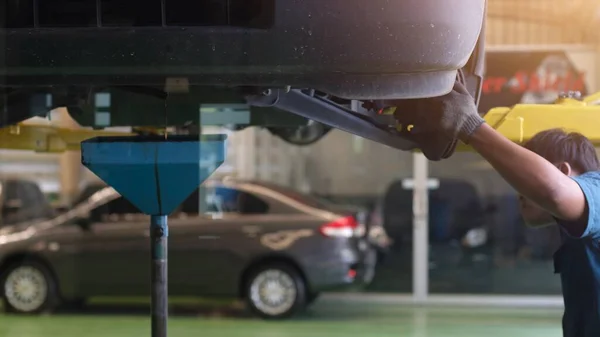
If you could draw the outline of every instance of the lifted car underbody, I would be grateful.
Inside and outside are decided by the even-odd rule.
[[[294,138],[290,129],[316,131],[308,137],[317,140],[334,127],[401,150],[413,150],[414,144],[399,135],[391,121],[368,107],[370,102],[387,99],[399,100],[440,96],[449,92],[456,80],[464,82],[477,101],[483,77],[485,0],[382,0],[360,1],[336,0],[216,0],[191,2],[183,0],[88,0],[80,1],[58,0],[34,1],[0,0],[0,52],[0,93],[3,112],[0,116],[0,127],[13,124],[34,116],[46,116],[51,108],[66,107],[74,119],[84,126],[191,126],[205,124],[207,115],[199,112],[203,107],[246,105],[249,110],[248,118],[232,123],[235,129],[258,125],[289,141]],[[101,106],[98,94],[111,93],[109,107]],[[110,118],[99,119],[98,114],[103,108]],[[296,143],[312,143],[301,139]]]

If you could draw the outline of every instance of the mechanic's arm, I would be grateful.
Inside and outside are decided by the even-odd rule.
[[[576,182],[562,172],[551,163],[533,152],[508,140],[487,124],[483,124],[471,135],[468,142],[480,155],[484,157],[507,182],[521,194],[541,207],[559,219],[569,222],[573,222],[574,226],[581,227],[575,224],[586,224],[585,217],[587,216],[585,195],[582,190]],[[580,232],[581,228],[573,228],[574,232]]]
[[[538,205],[558,219],[562,220],[560,224],[573,234],[583,234],[587,226],[587,205],[584,193],[579,184],[565,174],[551,163],[540,156],[510,141],[487,124],[479,114],[472,96],[460,81],[456,81],[451,92],[443,96],[419,101],[408,109],[404,108],[396,110],[395,117],[399,124],[413,125],[424,134],[443,133],[450,138],[459,138],[469,144],[493,166],[508,183],[522,195]],[[421,144],[426,146],[427,140],[420,139]]]

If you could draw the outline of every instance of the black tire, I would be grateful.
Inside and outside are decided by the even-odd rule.
[[[244,291],[246,304],[252,313],[264,319],[284,319],[289,318],[300,312],[306,307],[307,299],[307,292],[306,283],[301,275],[293,266],[283,263],[272,263],[259,266],[252,271],[245,281],[245,287]],[[282,300],[285,302],[278,307],[266,307],[269,305],[263,302],[264,299],[256,291],[260,284],[262,278],[263,281],[265,277],[270,278],[275,283],[280,282],[281,286],[285,286],[294,294],[288,294],[289,298]]]
[[[321,123],[313,121],[310,121],[306,126],[288,127],[268,127],[267,130],[272,134],[278,137],[287,143],[297,146],[306,146],[314,144],[326,136],[333,128]]]
[[[0,289],[2,296],[4,310],[8,313],[32,315],[50,311],[57,307],[59,300],[56,281],[49,269],[44,264],[34,261],[22,261],[11,265],[0,275]],[[36,299],[34,296],[33,303],[25,303],[28,301],[22,301],[19,303],[14,294],[10,289],[12,287],[7,284],[12,280],[19,277],[25,277],[32,281],[28,286],[35,286],[35,282],[40,287],[38,291],[45,293]]]
[[[71,310],[79,312],[86,309],[87,305],[87,299],[85,298],[77,298],[71,300],[65,301],[63,300],[61,304],[61,308],[63,307],[68,310]]]
[[[318,293],[310,293],[307,297],[307,305],[312,305],[319,298],[321,294],[317,292]]]

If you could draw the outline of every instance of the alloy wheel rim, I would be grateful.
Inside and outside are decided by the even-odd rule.
[[[282,314],[291,309],[296,301],[297,293],[296,285],[292,277],[288,274],[280,270],[271,269],[263,271],[253,279],[250,288],[250,298],[253,304],[262,312],[269,315],[274,316]]]
[[[4,284],[4,292],[7,302],[18,311],[25,312],[32,312],[40,308],[46,300],[48,292],[48,287],[46,279],[43,273],[38,269],[28,266],[25,266],[14,269],[7,277]]]

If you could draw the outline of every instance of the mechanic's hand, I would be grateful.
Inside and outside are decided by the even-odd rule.
[[[442,137],[451,140],[459,139],[464,142],[468,143],[470,136],[484,123],[484,119],[479,115],[474,100],[463,85],[457,81],[454,86],[453,90],[447,95],[439,97],[424,99],[419,99],[402,101],[398,106],[395,113],[395,117],[400,124],[405,125],[412,125],[411,129],[407,131],[407,138],[414,138],[417,144],[422,145],[425,139],[438,138]]]

